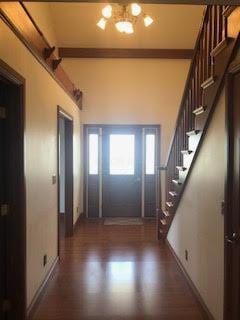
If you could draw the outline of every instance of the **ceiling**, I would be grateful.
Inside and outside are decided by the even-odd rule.
[[[48,8],[52,23],[58,47],[87,47],[110,48],[142,48],[189,49],[193,48],[195,43],[203,13],[204,6],[175,5],[141,4],[143,11],[153,17],[154,22],[150,27],[145,28],[142,21],[138,21],[133,35],[120,34],[115,28],[113,24],[109,24],[104,32],[95,25],[101,17],[101,10],[107,4],[101,3],[49,3]]]

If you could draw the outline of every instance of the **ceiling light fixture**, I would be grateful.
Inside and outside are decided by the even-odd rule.
[[[142,14],[142,9],[140,5],[136,3],[133,3],[129,5],[127,4],[111,5],[109,4],[102,9],[102,13],[103,17],[101,18],[97,24],[97,26],[103,30],[105,30],[107,23],[111,17],[113,17],[113,21],[117,30],[122,33],[131,34],[134,32],[134,25],[135,25],[137,21],[139,16],[142,15],[143,20],[144,24],[147,28],[149,26],[153,23],[153,19],[150,16],[143,13]]]

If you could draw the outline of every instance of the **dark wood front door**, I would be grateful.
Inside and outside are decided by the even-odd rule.
[[[159,164],[160,154],[160,125],[84,125],[85,177],[85,210],[87,218],[108,217],[154,217],[156,210],[156,169]]]
[[[238,72],[229,76],[227,93],[228,99],[227,115],[228,133],[228,170],[226,194],[225,234],[225,311],[224,320],[236,320],[240,319],[240,70]]]
[[[103,217],[141,217],[141,189],[142,173],[141,140],[141,132],[140,128],[116,127],[105,127],[102,131],[102,145],[103,149],[102,178],[102,211]]]

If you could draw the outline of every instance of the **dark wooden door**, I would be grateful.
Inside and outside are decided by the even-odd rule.
[[[226,200],[225,229],[225,315],[224,320],[236,320],[240,319],[240,72],[229,76],[227,95],[228,95],[228,110],[227,114],[228,132],[228,170]]]
[[[0,202],[1,206],[0,229],[0,286],[0,307],[1,305],[0,314],[0,319],[5,319],[4,309],[3,311],[4,300],[7,294],[7,255],[6,248],[7,250],[6,225],[6,216],[3,216],[3,211],[2,213],[4,203],[6,203],[6,173],[5,175],[6,169],[6,160],[4,146],[6,139],[6,123],[3,112],[5,112],[4,109],[1,109],[0,126]],[[0,107],[4,108],[3,107],[4,100],[3,93],[0,96]],[[0,93],[2,93],[4,86],[0,83]]]
[[[141,217],[141,193],[142,171],[142,158],[141,154],[142,150],[142,145],[141,128],[138,127],[118,126],[113,127],[109,126],[102,129],[102,194],[102,213],[103,217]]]
[[[0,106],[1,110],[0,119],[0,214],[0,319],[23,320],[25,316],[26,307],[25,302],[25,287],[26,283],[25,276],[25,264],[26,258],[25,251],[26,245],[25,238],[26,234],[25,225],[25,202],[24,179],[24,156],[23,152],[24,130],[23,121],[24,117],[23,102],[23,86],[11,82],[4,78],[1,78],[1,71],[5,76],[5,72],[8,74],[9,69],[3,71],[0,60]]]

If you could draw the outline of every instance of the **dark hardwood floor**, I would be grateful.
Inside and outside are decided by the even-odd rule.
[[[167,246],[157,241],[154,221],[146,221],[143,226],[104,226],[101,220],[87,220],[77,227],[73,238],[69,238],[62,242],[61,261],[45,292],[33,318],[35,320],[93,320],[97,319],[106,320],[131,320],[156,320],[196,320],[205,319],[181,272]]]

